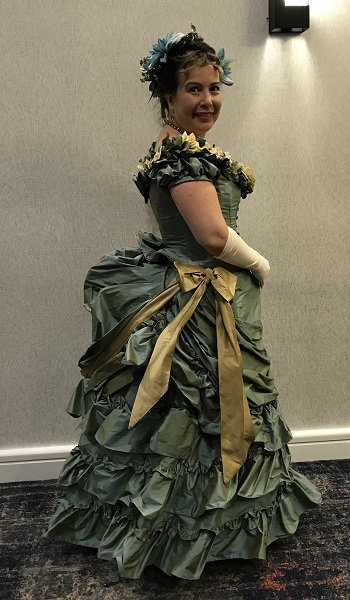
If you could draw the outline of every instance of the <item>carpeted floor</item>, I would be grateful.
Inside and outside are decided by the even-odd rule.
[[[52,482],[13,483],[0,485],[1,511],[0,534],[0,600],[198,600],[350,600],[350,460],[298,463],[297,468],[314,482],[323,494],[323,504],[302,516],[298,531],[294,536],[274,543],[268,548],[268,560],[236,560],[208,564],[200,581],[184,582],[168,577],[155,568],[149,567],[141,580],[124,580],[118,575],[115,564],[97,559],[95,551],[42,538],[47,522],[64,490]]]

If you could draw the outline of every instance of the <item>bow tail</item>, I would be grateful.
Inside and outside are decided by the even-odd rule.
[[[237,339],[235,323],[230,303],[216,292],[217,328],[218,360],[221,425],[221,448],[223,468],[223,477],[224,483],[228,483],[239,470],[246,460],[249,447],[254,439],[254,429],[244,389],[242,374],[242,364],[241,355]]]
[[[195,310],[206,290],[208,285],[208,281],[203,279],[189,300],[177,315],[162,332],[158,339],[144,375],[137,392],[129,423],[129,429],[133,427],[158,401],[166,392],[169,386],[170,372],[177,339],[181,331]]]

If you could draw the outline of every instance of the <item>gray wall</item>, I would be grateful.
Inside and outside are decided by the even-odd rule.
[[[0,114],[1,274],[1,448],[75,443],[74,422],[64,412],[65,405],[80,376],[76,363],[90,341],[90,318],[82,306],[82,283],[87,270],[104,253],[122,245],[134,245],[133,229],[152,230],[153,221],[130,177],[138,161],[159,131],[157,108],[148,102],[148,87],[140,83],[139,61],[158,37],[172,30],[188,31],[191,21],[214,47],[225,46],[228,55],[237,57],[234,88],[225,89],[223,114],[208,138],[254,169],[257,181],[256,192],[242,203],[239,222],[242,236],[270,259],[273,271],[262,293],[266,345],[274,361],[283,411],[292,429],[340,427],[349,426],[349,283],[350,279],[349,192],[350,132],[349,109],[350,85],[350,14],[347,0],[311,0],[312,28],[300,36],[267,36],[267,0],[180,1],[155,0],[151,2],[111,0],[1,0],[0,5],[0,34],[1,104]]]

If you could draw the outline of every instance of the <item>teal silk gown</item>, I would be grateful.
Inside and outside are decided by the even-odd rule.
[[[209,181],[214,184],[226,224],[235,229],[240,198],[251,192],[253,180],[249,170],[215,147],[211,149],[202,139],[184,135],[173,138],[166,137],[157,154],[152,146],[135,181],[145,199],[150,200],[162,237],[138,233],[138,248],[124,248],[108,254],[89,271],[85,283],[85,305],[91,312],[93,324],[93,343],[80,362],[83,376],[67,408],[70,414],[81,419],[81,438],[65,463],[58,481],[68,489],[50,522],[46,536],[96,548],[100,559],[114,560],[121,575],[138,579],[147,565],[156,565],[167,574],[186,579],[198,579],[207,561],[240,558],[266,558],[266,547],[275,540],[295,533],[301,513],[321,502],[320,494],[310,481],[291,467],[288,444],[292,435],[281,414],[269,359],[263,344],[260,311],[260,287],[250,271],[218,261],[197,243],[169,194],[172,187],[188,181]],[[231,388],[226,373],[226,403],[234,418],[225,424],[229,437],[238,436],[238,452],[242,453],[243,441],[241,424],[236,432],[234,398],[239,387],[245,392],[247,412],[254,428],[254,439],[233,476],[225,483],[223,474],[220,360],[226,369],[225,354],[218,354],[217,293],[211,282],[217,267],[237,284],[228,305],[240,351],[240,366],[232,370]],[[193,298],[196,289],[180,289],[153,310],[151,302],[177,281],[180,265],[188,265],[209,283],[193,313],[178,332],[168,375],[163,375],[163,357],[156,363],[144,392],[145,414],[129,429],[130,414],[159,337]],[[161,392],[156,389],[163,376],[167,379]],[[239,385],[234,384],[234,372],[240,374]],[[157,348],[163,351],[163,336]]]

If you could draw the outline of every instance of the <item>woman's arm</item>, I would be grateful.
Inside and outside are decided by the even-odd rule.
[[[227,226],[222,214],[215,187],[211,182],[203,181],[195,181],[182,183],[171,189],[171,194],[175,204],[189,227],[197,242],[201,245],[213,256],[231,264],[249,269],[254,273],[262,284],[270,272],[269,262],[256,251],[247,245],[233,229]]]
[[[226,243],[228,235],[227,230],[227,226],[222,214],[216,191],[214,185],[208,181],[194,181],[180,184],[174,187],[170,190],[173,199],[178,209],[189,227],[197,242],[205,248],[212,255],[218,255],[223,249]]]

